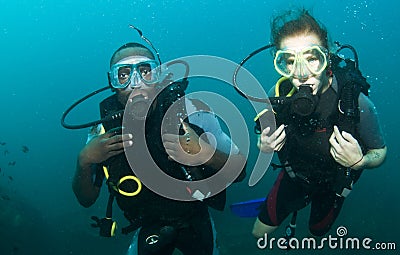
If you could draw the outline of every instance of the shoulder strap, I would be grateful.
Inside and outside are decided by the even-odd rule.
[[[100,104],[100,114],[101,118],[103,118],[107,116],[112,115],[124,109],[124,106],[118,101],[116,93],[107,98],[103,100]],[[122,114],[119,114],[115,116],[112,121],[108,121],[103,123],[103,125],[106,131],[119,126],[122,126]]]
[[[339,100],[338,104],[339,110],[339,121],[342,125],[344,130],[354,135],[355,133],[355,125],[359,122],[360,114],[358,104],[358,99],[361,92],[368,96],[370,86],[367,82],[365,77],[363,77],[359,69],[356,69],[354,65],[350,60],[346,59],[346,66],[344,67],[335,66],[333,70],[338,82],[338,94]]]

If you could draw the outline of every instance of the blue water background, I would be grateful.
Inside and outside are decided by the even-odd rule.
[[[1,124],[0,149],[0,254],[124,254],[131,237],[119,234],[117,238],[107,239],[98,237],[98,231],[89,227],[90,215],[104,215],[107,196],[104,191],[98,202],[90,209],[81,208],[72,193],[71,184],[78,152],[85,142],[87,130],[65,130],[60,125],[61,114],[75,100],[98,88],[106,86],[109,59],[113,51],[125,42],[132,41],[142,42],[137,34],[127,27],[129,23],[138,26],[155,45],[164,61],[184,56],[201,54],[217,56],[238,62],[253,50],[269,42],[269,23],[271,15],[288,8],[303,6],[312,9],[312,13],[327,26],[332,39],[353,45],[358,51],[361,69],[371,84],[371,97],[378,109],[388,148],[388,156],[384,165],[377,169],[367,171],[347,201],[330,234],[335,235],[336,228],[341,225],[346,226],[351,237],[370,237],[375,241],[400,243],[399,233],[400,193],[398,185],[400,140],[397,133],[400,128],[398,116],[398,96],[399,20],[397,10],[400,6],[396,1],[346,1],[342,0],[306,1],[185,1],[181,0],[149,1],[96,1],[0,0],[0,65],[1,89],[0,98]],[[259,250],[250,234],[253,220],[236,218],[227,210],[222,213],[213,211],[222,254],[266,254]],[[228,203],[266,196],[277,174],[270,170],[255,187],[249,187],[246,181],[229,189]],[[230,86],[215,89],[239,106],[252,132],[253,109]],[[97,101],[82,106],[72,119],[78,121],[93,120],[98,117]],[[308,209],[299,213],[298,236],[309,236],[307,229]],[[374,254],[366,251],[331,250],[327,251],[313,251],[312,254]],[[250,155],[250,164],[258,152],[252,136]],[[264,73],[265,67],[253,64],[251,72]],[[114,209],[119,225],[124,226],[127,221]],[[290,254],[310,254],[310,251],[291,251]],[[278,237],[284,232],[281,227],[273,236]],[[22,145],[30,148],[28,153],[22,152]],[[285,254],[276,249],[267,253]],[[265,74],[259,81],[268,80]],[[267,90],[273,84],[264,84]],[[191,89],[203,90],[202,86]]]

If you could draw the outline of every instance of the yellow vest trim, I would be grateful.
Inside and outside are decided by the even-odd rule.
[[[142,189],[142,184],[140,180],[140,179],[135,176],[131,175],[129,175],[121,178],[117,184],[118,185],[112,184],[110,183],[113,189],[122,195],[127,196],[135,196],[139,194]],[[128,180],[132,180],[136,182],[138,187],[136,191],[132,192],[127,192],[120,189],[119,190],[119,185]],[[106,166],[103,166],[103,170],[105,177],[108,181],[109,178],[109,174],[108,169]],[[101,124],[101,129],[99,134],[104,134],[105,132],[104,126],[102,125]]]

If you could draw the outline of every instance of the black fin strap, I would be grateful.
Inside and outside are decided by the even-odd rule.
[[[290,166],[289,164],[285,164],[281,165],[273,163],[270,164],[273,169],[273,171],[277,170],[278,169],[284,169],[289,166]]]

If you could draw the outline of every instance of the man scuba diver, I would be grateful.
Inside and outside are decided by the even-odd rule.
[[[150,188],[146,184],[136,173],[149,170],[147,163],[136,157],[135,167],[144,169],[132,169],[132,164],[128,161],[126,155],[132,147],[139,153],[148,150],[155,164],[167,175],[177,180],[192,182],[210,177],[221,169],[227,160],[236,160],[241,169],[231,170],[240,173],[235,181],[241,181],[244,177],[245,158],[241,155],[239,149],[221,129],[218,120],[200,100],[184,98],[183,109],[196,109],[201,112],[191,115],[181,115],[178,134],[165,133],[162,129],[162,121],[169,105],[183,96],[187,85],[186,78],[181,82],[173,82],[162,74],[158,55],[158,62],[150,49],[140,43],[126,43],[114,52],[110,61],[109,84],[115,93],[101,102],[100,109],[102,119],[107,120],[92,128],[87,143],[79,153],[76,170],[72,186],[79,203],[85,207],[91,207],[98,198],[103,179],[106,178],[110,195],[105,218],[91,217],[95,222],[94,226],[100,228],[100,234],[104,236],[113,236],[116,225],[112,218],[112,205],[114,198],[130,223],[128,227],[122,229],[122,233],[136,232],[127,254],[149,255],[154,254],[172,254],[175,249],[179,249],[185,255],[207,255],[218,254],[215,239],[215,229],[208,211],[208,205],[223,211],[226,195],[225,190],[218,194],[208,194],[204,191],[200,192],[188,188],[184,190],[191,199],[185,201],[164,196]],[[127,130],[123,126],[122,114],[127,115],[134,127]],[[215,142],[203,136],[206,132],[214,136]],[[146,149],[140,141],[141,132],[148,147]]]

